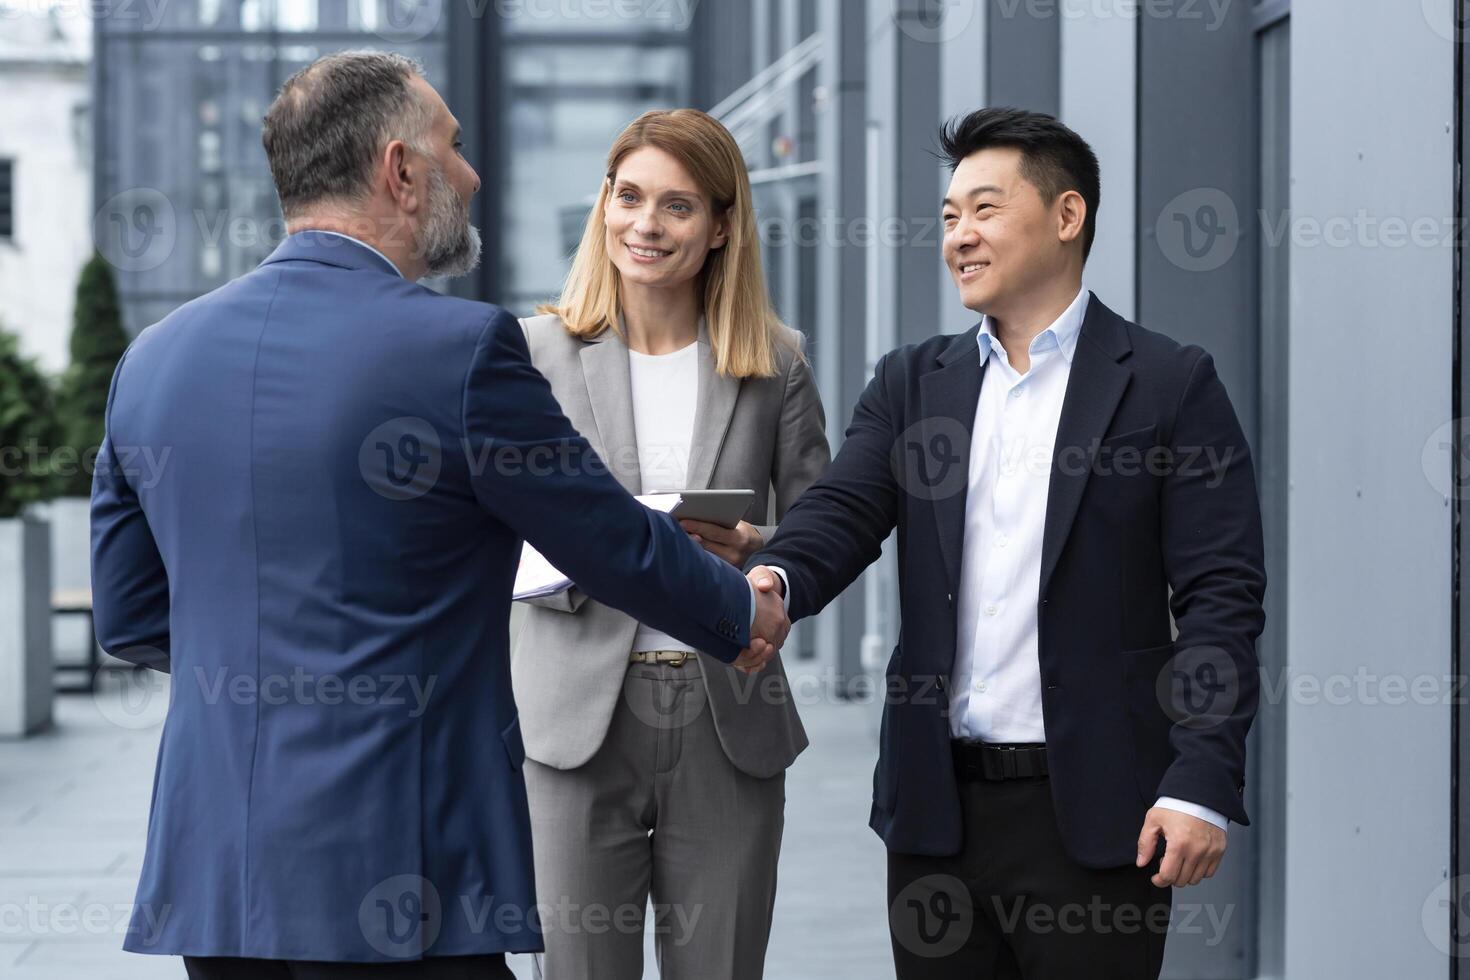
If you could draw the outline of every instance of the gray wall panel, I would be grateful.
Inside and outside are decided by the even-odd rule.
[[[967,10],[962,5],[955,8],[959,12],[946,32],[947,40],[940,47],[940,120],[966,114],[992,102],[987,97],[987,66],[991,58],[987,52],[988,17],[993,15],[977,4]],[[938,287],[940,329],[947,333],[961,333],[979,320],[979,315],[965,308],[960,301],[953,279],[943,261],[942,252],[935,264]],[[942,192],[948,185],[951,175],[947,164],[939,163],[938,168],[938,185]],[[935,232],[942,242],[943,230],[941,225]],[[941,208],[936,200],[935,210],[938,214]]]
[[[1186,343],[1198,343],[1211,353],[1253,448],[1257,446],[1258,312],[1254,237],[1243,230],[1256,210],[1258,162],[1254,84],[1241,68],[1252,64],[1254,33],[1249,8],[1238,3],[1213,14],[1201,6],[1197,16],[1142,16],[1138,18],[1137,298],[1139,323]],[[1169,939],[1164,976],[1220,980],[1253,975],[1254,873],[1255,827],[1231,827],[1229,853],[1215,877],[1175,896],[1177,932]],[[1183,925],[1193,913],[1207,927],[1193,930]],[[1247,793],[1247,808],[1255,808],[1254,793]]]
[[[1135,183],[1136,139],[1135,106],[1137,38],[1135,18],[1120,15],[1109,2],[1064,5],[1069,12],[1060,25],[1061,50],[1060,118],[1091,144],[1100,160],[1102,193],[1094,248],[1084,274],[1084,283],[1118,314],[1131,319],[1135,311]]]
[[[1396,243],[1385,221],[1444,223],[1452,213],[1454,52],[1449,40],[1452,0],[1405,4],[1357,4],[1349,17],[1338,4],[1309,0],[1292,9],[1292,203],[1296,232],[1291,249],[1291,495],[1288,650],[1294,675],[1322,682],[1332,678],[1442,678],[1450,668],[1448,454],[1424,450],[1451,413],[1452,249],[1438,238],[1426,246]],[[1287,977],[1446,977],[1447,910],[1436,898],[1449,873],[1450,709],[1442,703],[1392,703],[1392,693],[1375,683],[1338,705],[1326,697],[1293,697],[1288,715]]]
[[[765,64],[754,64],[752,45],[752,3],[698,3],[690,27],[691,57],[691,95],[694,106],[706,110],[718,103],[745,82]]]
[[[1257,648],[1266,670],[1278,675],[1288,663],[1286,640],[1289,617],[1287,532],[1289,517],[1289,488],[1290,324],[1289,317],[1290,245],[1266,243],[1264,227],[1275,227],[1290,206],[1290,18],[1257,35],[1260,172],[1259,200],[1261,216],[1256,233],[1259,275],[1259,427],[1254,449],[1260,487],[1267,565],[1266,627]],[[1289,773],[1286,768],[1287,702],[1275,698],[1262,706],[1248,744],[1251,777],[1247,789],[1255,842],[1255,961],[1260,975],[1279,976],[1284,965],[1285,921],[1285,822]]]
[[[1009,106],[1058,115],[1061,107],[1060,39],[1062,18],[1058,7],[1050,4],[1024,3],[1017,0],[992,0],[985,6],[987,31],[984,39],[986,58],[984,67],[987,85],[987,105]]]

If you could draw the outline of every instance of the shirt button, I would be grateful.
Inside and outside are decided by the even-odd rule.
[[[1023,389],[1019,387],[1011,389],[1011,398],[1019,398],[1023,393]]]
[[[982,680],[978,680],[974,683],[974,687],[977,692],[984,693],[987,689],[986,683]]]
[[[1006,535],[1002,533],[997,536],[996,543],[997,547],[1005,548],[1008,542],[1008,539]]]
[[[998,607],[994,604],[987,604],[984,609],[986,614],[992,616],[996,615],[998,612]]]

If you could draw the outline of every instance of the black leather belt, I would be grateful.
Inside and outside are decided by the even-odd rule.
[[[1040,778],[1049,775],[1045,743],[995,744],[972,739],[951,739],[951,745],[956,774],[962,780],[998,781],[1003,780]]]

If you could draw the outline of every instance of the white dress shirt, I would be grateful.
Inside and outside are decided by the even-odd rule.
[[[1011,365],[988,317],[983,318],[977,338],[981,365],[987,365],[975,414],[969,465],[960,585],[957,597],[957,647],[952,675],[950,728],[953,736],[1002,743],[1045,742],[1037,632],[1037,611],[1042,545],[1054,441],[1088,294],[1084,289],[1058,318],[1030,342],[1030,370],[1023,376]]]
[[[645,493],[685,490],[692,444],[698,387],[698,343],[692,343],[677,351],[661,355],[650,355],[629,350],[634,425],[642,487]],[[632,647],[633,652],[656,650],[694,650],[691,646],[661,631],[640,623]]]
[[[318,234],[332,235],[355,243],[367,249],[380,257],[403,279],[402,273],[392,261],[377,248],[355,237],[338,232],[315,229],[306,229]]]
[[[1045,741],[1037,630],[1042,545],[1055,440],[1074,355],[1091,293],[1084,287],[1059,317],[1029,343],[1029,370],[1023,376],[1012,365],[989,317],[983,317],[977,337],[981,365],[986,367],[973,426],[957,614],[957,648],[951,677],[950,734],[995,743],[1040,743]],[[1163,796],[1156,805],[1195,816],[1227,829],[1225,816],[1196,804]],[[789,590],[785,572],[776,568]]]

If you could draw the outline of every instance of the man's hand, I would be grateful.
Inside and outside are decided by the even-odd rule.
[[[1167,843],[1159,871],[1150,878],[1156,887],[1195,885],[1216,873],[1227,846],[1227,834],[1217,826],[1199,818],[1165,807],[1153,807],[1147,813],[1139,839],[1136,866],[1142,868],[1153,859],[1160,834]]]
[[[779,591],[779,576],[764,566],[758,566],[747,576],[755,588],[757,607],[750,647],[743,651],[732,665],[748,674],[753,674],[764,668],[784,644],[790,629],[790,623]]]
[[[741,520],[734,529],[728,529],[715,524],[683,518],[680,523],[693,539],[709,552],[740,569],[764,544],[763,538],[754,525]]]
[[[784,603],[784,584],[782,578],[768,566],[762,565],[753,568],[747,577],[759,593],[774,591],[777,596],[782,598]]]

